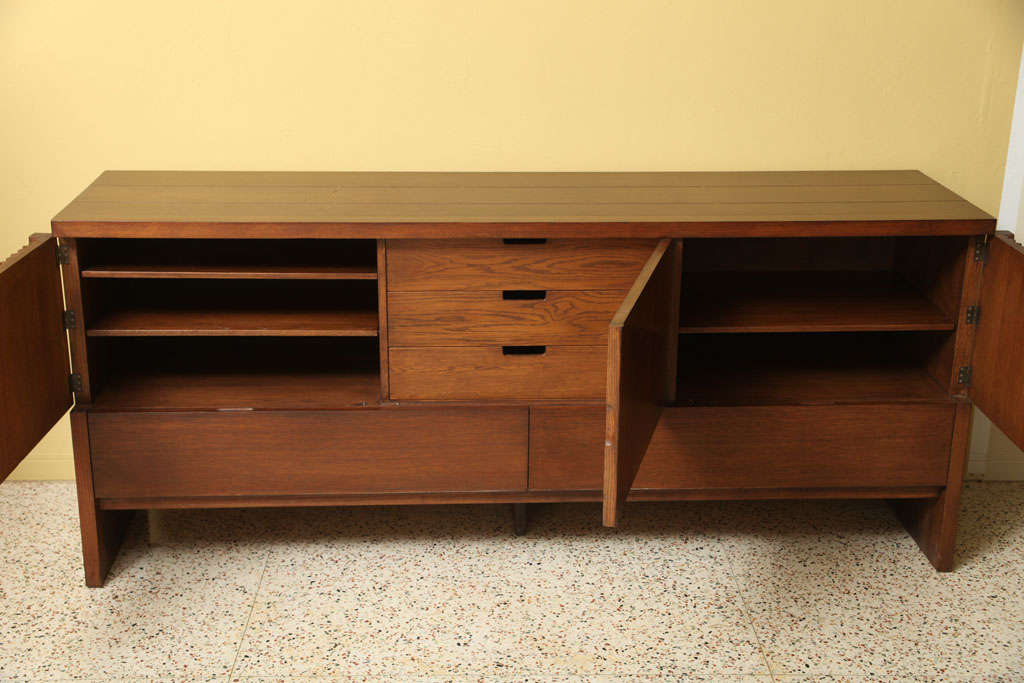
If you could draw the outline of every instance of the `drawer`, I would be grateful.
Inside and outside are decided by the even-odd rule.
[[[606,345],[609,322],[625,297],[626,291],[575,291],[508,290],[494,291],[391,292],[388,297],[388,331],[390,344],[394,346],[428,346],[516,344],[533,344]]]
[[[605,392],[607,348],[598,346],[547,346],[541,355],[521,355],[513,352],[528,350],[522,348],[504,349],[500,346],[462,347],[391,347],[389,356],[391,397],[398,400],[536,399],[603,398]]]
[[[475,240],[388,240],[387,245],[387,285],[390,291],[500,290],[515,289],[570,290],[628,290],[651,254],[654,242],[647,240],[578,240],[570,239],[524,240],[479,239]]]
[[[523,491],[526,485],[527,412],[525,408],[390,408],[340,411],[288,411],[100,413],[88,416],[94,483],[98,498],[194,497],[199,496],[345,494],[444,491]]]
[[[632,489],[767,488],[941,486],[946,484],[955,408],[953,403],[846,406],[694,407],[664,409]],[[531,409],[530,458],[530,490],[602,490],[605,410],[598,408],[538,407]]]

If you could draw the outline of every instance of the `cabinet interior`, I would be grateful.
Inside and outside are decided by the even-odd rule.
[[[94,406],[97,410],[200,409],[344,408],[380,402],[380,373],[376,240],[224,240],[128,239],[124,240],[78,240],[85,326]]]
[[[961,237],[869,237],[865,238],[696,239],[685,241],[681,295],[677,400],[680,405],[740,405],[945,400],[954,370],[953,347],[969,241]]]
[[[273,408],[342,408],[378,402],[381,396],[377,251],[375,240],[265,240],[84,239],[78,241],[91,382],[96,409]],[[952,350],[969,241],[962,237],[687,239],[683,248],[677,389],[677,405],[749,405],[944,400],[955,370]]]

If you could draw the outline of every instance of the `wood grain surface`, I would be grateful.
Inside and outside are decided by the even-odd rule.
[[[546,240],[540,243],[508,243],[504,240],[389,240],[388,291],[498,290],[628,290],[655,244],[646,240],[590,240],[582,241],[559,239]]]
[[[1014,241],[1012,235],[1001,233],[990,241],[990,253],[982,275],[981,316],[976,333],[970,395],[981,410],[1019,447],[1024,448],[1024,353],[1020,350],[1024,338],[1024,247]]]
[[[388,317],[389,337],[394,346],[456,346],[490,344],[602,345],[606,343],[609,322],[625,296],[625,290],[587,291],[510,290],[509,291],[391,292],[388,301]],[[512,296],[538,296],[543,298],[508,298]]]
[[[29,244],[0,264],[0,481],[6,478],[40,440],[71,406],[72,397],[68,382],[70,368],[66,335],[62,320],[63,303],[59,268],[56,253],[57,239],[44,235],[33,235]]]
[[[391,398],[395,400],[417,400],[502,399],[525,400],[599,398],[604,396],[607,349],[603,346],[548,346],[539,355],[505,355],[501,346],[421,347],[392,347],[390,351],[390,382]]]
[[[605,526],[615,526],[665,404],[674,399],[678,340],[678,319],[682,257],[681,243],[677,240],[663,240],[658,244],[611,322],[609,329],[607,382],[606,387],[607,412],[605,440],[603,519]]]
[[[287,495],[401,492],[520,490],[526,489],[527,445],[527,410],[523,408],[475,408],[417,409],[391,408],[347,411],[295,411],[92,413],[89,422],[96,496],[102,498],[198,496]]]
[[[849,487],[945,486],[954,421],[955,403],[842,406],[782,406],[665,408],[632,485],[632,494],[647,489],[743,489]],[[530,490],[592,490],[601,486],[603,476],[600,431],[602,412],[598,407],[531,407],[530,448]]]
[[[64,236],[152,237],[515,237],[519,236],[608,237],[668,237],[734,235],[978,234],[994,230],[993,218],[918,171],[697,172],[633,173],[370,173],[106,171],[52,220],[55,233]]]

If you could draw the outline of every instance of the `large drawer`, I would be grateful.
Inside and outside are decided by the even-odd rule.
[[[89,417],[89,432],[96,496],[100,498],[132,498],[261,495],[295,495],[416,492],[521,491],[526,487],[527,447],[527,412],[526,408],[397,408],[327,411],[93,413]]]
[[[606,380],[607,347],[599,346],[548,346],[535,349],[518,347],[484,346],[486,347],[391,347],[389,357],[391,398],[397,400],[529,399],[604,398]],[[523,353],[537,350],[544,353]]]
[[[650,255],[654,242],[647,240],[580,240],[568,239],[522,240],[479,239],[475,240],[389,240],[387,244],[387,285],[390,292],[409,291],[533,289],[549,290],[628,290]]]
[[[518,345],[535,344],[606,345],[609,323],[625,296],[625,291],[571,291],[509,290],[496,291],[390,292],[388,300],[388,333],[391,346],[452,346],[509,344]]]
[[[664,409],[632,489],[779,488],[836,487],[937,486],[946,484],[955,409],[954,403],[841,406],[693,407]],[[531,409],[530,460],[530,490],[601,490],[603,479],[603,440],[606,412],[600,408],[538,407]]]

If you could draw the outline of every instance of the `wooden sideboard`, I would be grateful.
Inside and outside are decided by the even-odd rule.
[[[994,230],[994,219],[917,171],[735,173],[325,173],[105,172],[53,220],[52,235],[38,235],[0,267],[0,476],[5,477],[70,408],[87,585],[102,585],[131,511],[162,508],[510,502],[520,533],[531,502],[603,501],[603,524],[615,527],[628,512],[628,501],[769,498],[886,498],[938,570],[951,570],[973,401],[1017,444],[1024,439],[1024,249]]]

